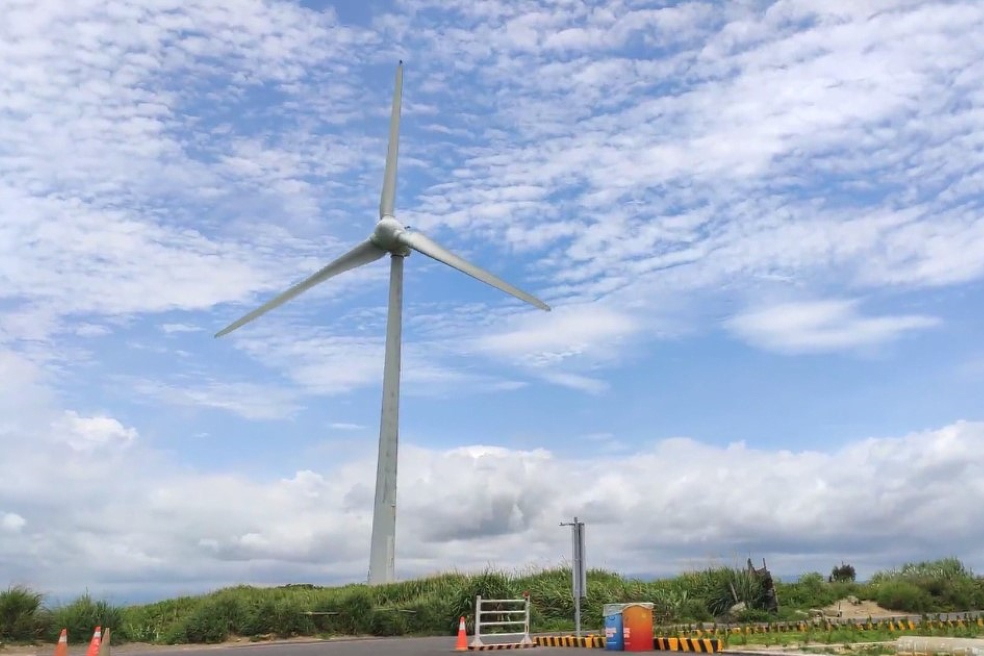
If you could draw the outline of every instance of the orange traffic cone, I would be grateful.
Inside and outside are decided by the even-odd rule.
[[[101,627],[97,626],[95,630],[86,653],[86,656],[98,656],[101,643]]]
[[[460,618],[455,651],[468,651],[465,616],[461,616]]]
[[[54,656],[68,656],[68,652],[67,629],[63,628],[60,633],[58,641],[54,652]]]

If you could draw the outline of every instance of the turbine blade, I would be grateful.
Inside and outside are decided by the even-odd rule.
[[[539,299],[521,290],[473,264],[454,254],[420,233],[412,233],[404,232],[399,234],[398,240],[405,245],[420,253],[454,268],[466,274],[501,290],[517,298],[546,311],[550,311],[551,307]]]
[[[396,73],[396,80],[391,112],[388,146],[383,185],[380,202],[379,215],[381,220],[384,216],[393,216],[394,212],[397,175],[397,164],[399,145],[400,117],[402,98],[403,72],[403,64],[402,59],[398,65]]]
[[[310,288],[330,278],[357,267],[374,261],[384,256],[386,251],[378,247],[370,241],[366,240],[324,267],[306,279],[290,288],[261,306],[245,315],[216,334],[216,338],[227,334],[290,300]]]

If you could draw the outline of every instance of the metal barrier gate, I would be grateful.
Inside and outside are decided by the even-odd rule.
[[[474,635],[470,645],[472,648],[485,646],[481,639],[483,627],[494,627],[521,626],[522,630],[506,632],[487,633],[485,637],[510,637],[521,636],[520,640],[512,644],[527,646],[534,646],[534,642],[530,637],[530,624],[531,608],[528,594],[524,594],[522,599],[483,599],[480,595],[476,597],[474,631]],[[483,607],[487,605],[517,605],[522,604],[521,608],[498,610],[489,610]],[[483,616],[496,615],[510,617],[520,616],[520,619],[506,619],[495,621],[486,621]]]

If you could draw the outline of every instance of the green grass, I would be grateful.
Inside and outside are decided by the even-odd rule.
[[[237,586],[194,597],[181,597],[151,604],[120,607],[84,595],[61,607],[47,607],[40,593],[20,587],[0,591],[0,642],[17,643],[54,642],[62,628],[68,629],[70,643],[88,642],[94,626],[112,627],[113,643],[140,642],[167,644],[221,642],[233,637],[254,638],[345,635],[455,635],[459,617],[465,615],[469,633],[473,631],[473,607],[476,594],[488,598],[516,598],[529,591],[533,602],[532,625],[533,632],[568,631],[574,627],[569,568],[507,574],[493,571],[472,575],[451,573],[384,586],[347,585],[339,587],[289,586],[266,588]],[[666,625],[727,620],[735,622],[803,620],[810,608],[821,608],[851,595],[902,612],[929,613],[984,609],[984,581],[953,558],[907,565],[874,575],[868,583],[832,582],[818,572],[795,583],[775,583],[781,611],[775,615],[765,612],[762,586],[742,569],[710,568],[656,581],[629,580],[609,571],[589,571],[588,597],[582,605],[583,627],[600,632],[602,605],[613,602],[647,601],[655,604],[658,623]],[[733,644],[767,644],[777,641],[835,643],[849,638],[852,642],[877,641],[878,631],[862,632],[846,628],[799,634],[728,635]],[[735,617],[724,616],[738,600],[749,608]],[[975,631],[977,627],[950,631]]]

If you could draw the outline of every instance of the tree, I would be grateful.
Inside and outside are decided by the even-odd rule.
[[[855,569],[852,565],[843,563],[842,561],[841,565],[833,568],[828,582],[854,582],[856,579],[856,573]]]

